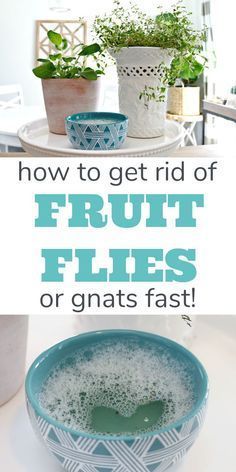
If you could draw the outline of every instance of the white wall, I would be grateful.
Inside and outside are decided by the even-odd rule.
[[[40,80],[34,77],[32,73],[35,57],[35,19],[55,19],[60,18],[85,16],[90,17],[95,14],[110,10],[112,4],[112,0],[101,0],[95,4],[95,0],[86,0],[86,3],[81,0],[63,0],[72,6],[72,14],[66,14],[56,15],[48,10],[48,0],[0,0],[0,84],[20,83],[23,87],[26,104],[40,104],[42,101],[42,97]],[[162,3],[166,7],[173,3],[172,0],[148,0],[145,2],[146,10],[153,11],[154,5]],[[184,0],[189,8],[194,10],[194,17],[198,17],[197,12],[200,0]],[[143,4],[142,0],[138,0],[139,5]]]
[[[47,1],[45,0],[36,1],[26,0],[0,0],[0,45],[5,44],[0,49],[0,83],[5,84],[18,83],[22,84],[25,98],[28,104],[40,102],[41,96],[40,82],[33,77],[31,70],[34,63],[35,41],[34,43],[35,33],[35,19],[45,16],[47,11],[46,7]]]

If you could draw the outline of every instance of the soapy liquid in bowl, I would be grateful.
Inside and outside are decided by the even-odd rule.
[[[176,421],[188,413],[193,407],[195,400],[193,381],[185,362],[176,360],[169,356],[165,350],[158,350],[152,345],[141,346],[136,339],[118,341],[105,341],[95,344],[90,348],[85,348],[66,358],[52,369],[43,385],[39,397],[40,406],[48,415],[71,429],[92,434],[131,435],[155,431]]]

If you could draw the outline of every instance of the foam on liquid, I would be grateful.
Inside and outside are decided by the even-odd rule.
[[[187,370],[185,363],[175,360],[164,350],[157,351],[155,347],[147,345],[141,347],[135,338],[130,340],[97,343],[90,348],[83,348],[72,356],[66,358],[52,369],[42,387],[39,397],[39,401],[44,411],[51,417],[68,427],[72,429],[90,433],[103,433],[93,428],[92,417],[94,409],[98,407],[113,408],[121,415],[127,418],[132,416],[139,405],[143,405],[158,400],[163,402],[164,410],[161,416],[154,425],[140,428],[136,433],[154,431],[179,419],[190,411],[195,400],[194,395],[193,381]],[[128,430],[119,434],[129,434]]]

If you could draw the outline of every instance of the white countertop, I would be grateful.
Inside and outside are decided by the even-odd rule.
[[[204,317],[200,316],[197,321],[195,329],[195,338],[190,349],[198,356],[205,366],[208,372],[210,381],[210,396],[208,413],[204,427],[196,443],[188,454],[184,464],[180,467],[180,472],[234,472],[236,468],[235,443],[236,419],[235,407],[236,391],[236,317]],[[59,464],[52,458],[35,437],[28,419],[24,402],[24,390],[23,387],[12,400],[0,408],[0,470],[4,472],[58,472],[62,470]],[[75,316],[40,316],[35,316],[30,318],[27,365],[43,350],[62,339],[78,333],[84,330],[84,323],[79,323]]]

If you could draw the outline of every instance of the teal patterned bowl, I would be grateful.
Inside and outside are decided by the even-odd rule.
[[[119,113],[101,112],[91,112],[89,113],[80,113],[68,116],[65,120],[66,131],[69,139],[73,147],[77,149],[101,151],[102,150],[110,150],[119,149],[126,139],[128,128],[128,116]]]
[[[61,342],[40,355],[34,362],[29,370],[26,380],[26,392],[28,413],[33,427],[37,435],[47,448],[59,461],[68,472],[164,472],[177,466],[195,441],[203,424],[208,396],[208,379],[205,370],[196,357],[182,346],[168,339],[148,333],[125,330],[108,330],[79,335]],[[81,348],[90,347],[95,343],[106,341],[113,342],[122,339],[131,342],[135,339],[141,346],[148,343],[167,355],[169,359],[184,361],[187,371],[191,376],[194,383],[195,401],[189,413],[175,422],[156,431],[137,435],[122,436],[91,434],[71,429],[60,423],[46,414],[41,407],[38,400],[42,385],[54,365],[76,352]]]

